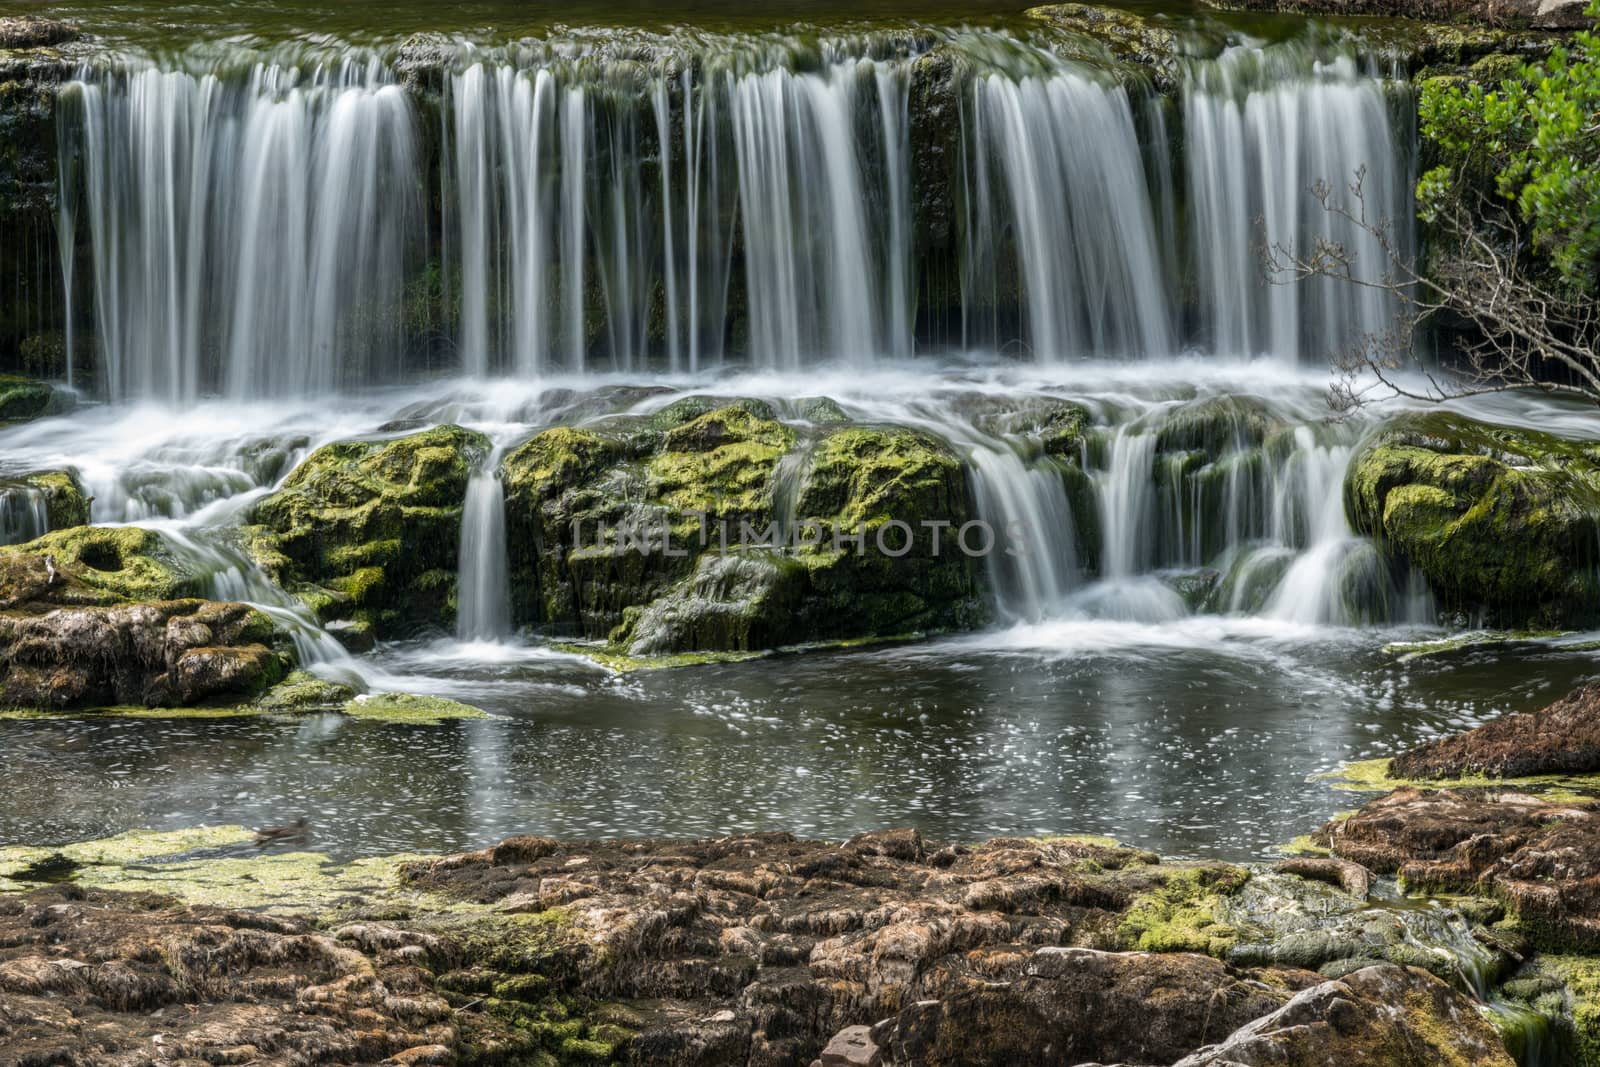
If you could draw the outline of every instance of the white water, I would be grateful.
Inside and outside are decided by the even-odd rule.
[[[47,500],[43,491],[30,486],[17,485],[0,487],[0,545],[17,544],[32,540],[49,531]]]
[[[500,448],[494,448],[469,478],[463,508],[459,556],[458,601],[456,635],[463,642],[501,640],[511,633],[510,583],[507,550],[503,485],[499,474]]]
[[[86,71],[66,95],[60,138],[80,163],[64,168],[60,233],[88,237],[88,278],[66,276],[69,293],[89,302],[100,369],[72,368],[105,397],[191,403],[202,395],[288,396],[409,380],[444,369],[474,375],[701,370],[731,359],[774,372],[902,359],[959,336],[968,346],[1051,362],[1072,358],[1163,358],[1193,346],[1217,354],[1315,361],[1388,323],[1382,294],[1353,287],[1267,285],[1259,258],[1262,239],[1303,247],[1317,236],[1344,242],[1369,270],[1376,252],[1314,202],[1313,182],[1342,187],[1362,168],[1371,214],[1403,217],[1411,148],[1388,114],[1389,84],[1347,59],[1325,59],[1301,46],[1243,44],[1186,68],[1176,123],[1159,97],[1000,34],[969,30],[924,40],[888,35],[802,45],[787,38],[691,36],[651,41],[649,62],[620,58],[591,43],[461,52],[436,113],[377,60],[316,65],[288,58],[207,73],[130,62],[128,70]],[[943,130],[918,126],[909,106],[920,50],[937,41],[963,54],[970,73],[955,89]],[[928,247],[917,205],[949,202],[948,247]],[[944,168],[920,164],[931,137],[949,139]],[[439,242],[430,240],[426,189],[440,190]],[[438,127],[440,152],[425,152],[421,131]]]
[[[1332,189],[1329,205],[1351,207],[1375,225],[1396,225],[1395,239],[1405,248],[1411,211],[1409,149],[1391,117],[1390,85],[1362,73],[1350,57],[1315,64],[1310,71],[1282,67],[1279,57],[1248,48],[1234,48],[1214,63],[1195,64],[1184,88],[1191,269],[1200,290],[1201,343],[1215,352],[1248,356],[1266,354],[1286,360],[1319,359],[1348,352],[1356,341],[1391,329],[1395,308],[1380,288],[1343,284],[1325,279],[1306,284],[1274,284],[1263,270],[1263,249],[1277,244],[1307,255],[1319,237],[1348,251],[1355,277],[1376,283],[1389,269],[1377,237],[1329,211],[1308,191],[1319,182]],[[1360,179],[1362,202],[1348,191]]]
[[[185,403],[212,392],[239,398],[306,394],[394,376],[402,329],[400,305],[406,267],[421,231],[411,102],[378,66],[352,64],[307,75],[275,65],[257,65],[243,81],[149,68],[72,82],[61,108],[84,156],[84,188],[67,188],[61,198],[64,230],[86,229],[92,244],[92,298],[103,395]]]

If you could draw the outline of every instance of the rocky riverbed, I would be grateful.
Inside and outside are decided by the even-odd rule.
[[[1365,789],[1399,785],[1308,836],[1272,865],[1169,861],[1101,837],[1002,838],[971,844],[931,842],[913,830],[885,830],[830,844],[771,832],[690,842],[512,837],[477,852],[328,863],[297,824],[257,837],[236,828],[141,834],[58,848],[0,849],[0,1063],[814,1063],[1442,1064],[1599,1063],[1600,898],[1595,893],[1600,784],[1585,776],[1424,785],[1386,780],[1383,767],[1348,772]]]

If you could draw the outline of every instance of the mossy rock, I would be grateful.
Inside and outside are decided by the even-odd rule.
[[[941,441],[909,429],[814,424],[815,444],[797,451],[797,433],[756,405],[740,402],[697,414],[688,402],[669,420],[654,416],[609,419],[589,427],[548,429],[512,451],[503,460],[514,611],[517,621],[609,642],[611,651],[629,656],[751,652],[779,645],[898,635],[920,630],[964,628],[983,617],[972,562],[955,550],[953,530],[972,515],[961,461]],[[796,488],[780,529],[774,496],[780,465],[788,458]],[[923,518],[948,522],[942,554],[933,554]],[[877,536],[895,522],[910,526],[910,550],[902,553],[903,531],[891,530],[890,552],[878,551]],[[649,448],[640,448],[639,426],[651,433]],[[855,551],[857,530],[865,543]]]
[[[1161,452],[1197,452],[1209,462],[1229,453],[1262,446],[1270,435],[1285,428],[1283,420],[1271,412],[1262,399],[1242,394],[1211,396],[1183,405],[1169,414],[1157,432],[1156,451]]]
[[[1024,15],[1099,45],[1117,59],[1152,69],[1163,78],[1174,76],[1178,53],[1176,35],[1152,19],[1128,10],[1077,3],[1065,3],[1029,8]]]
[[[90,500],[75,470],[65,469],[38,472],[24,476],[23,483],[44,494],[49,530],[55,531],[88,524],[90,520]]]
[[[801,563],[777,551],[743,550],[728,553],[706,552],[698,558],[695,572],[678,586],[640,610],[625,612],[624,624],[610,636],[613,643],[624,645],[630,657],[671,655],[691,650],[755,651],[803,641],[809,635],[796,625],[807,591],[807,570]]]
[[[256,700],[255,707],[263,711],[276,712],[337,711],[342,709],[357,695],[349,685],[320,678],[306,671],[298,670],[289,674]]]
[[[478,708],[445,698],[401,693],[383,693],[357,696],[345,703],[342,710],[347,715],[361,719],[408,725],[439,725],[447,721],[488,718],[487,713]]]
[[[201,578],[159,532],[144,528],[79,526],[52,532],[25,544],[0,548],[0,604],[15,605],[34,602],[67,605],[113,604],[122,602],[172,600],[197,593]],[[50,576],[52,562],[57,574],[53,582]]]
[[[797,522],[814,527],[818,543],[802,546],[795,555],[809,570],[810,589],[804,622],[816,637],[890,636],[912,632],[967,629],[987,619],[976,578],[982,561],[969,558],[956,547],[955,532],[975,514],[961,461],[946,444],[921,431],[895,427],[851,427],[834,432],[817,443],[795,509]],[[949,523],[940,534],[923,522]],[[865,540],[865,551],[857,549],[857,536]]]
[[[1250,879],[1248,870],[1228,865],[1206,864],[1163,868],[1158,886],[1136,897],[1122,917],[1118,937],[1128,950],[1163,952],[1197,952],[1225,958],[1239,941],[1240,930],[1227,919],[1224,899],[1238,892]]]
[[[1377,539],[1389,560],[1421,570],[1446,610],[1465,613],[1483,624],[1520,628],[1577,628],[1600,618],[1600,445],[1570,441],[1542,433],[1491,426],[1451,413],[1437,411],[1403,416],[1369,438],[1350,467],[1345,484],[1346,507],[1354,528]]]
[[[260,563],[284,585],[323,587],[343,597],[353,617],[368,624],[381,637],[401,636],[425,628],[452,625],[463,501],[472,471],[489,450],[489,441],[481,434],[448,424],[394,439],[341,441],[318,449],[287,477],[282,488],[256,505],[251,520],[262,529],[252,531],[246,541]]]
[[[47,383],[19,376],[0,376],[0,423],[23,422],[45,415],[63,412],[72,406],[70,394],[59,392]]]

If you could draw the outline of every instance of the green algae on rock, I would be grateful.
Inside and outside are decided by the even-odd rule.
[[[343,705],[343,713],[355,718],[390,723],[412,725],[440,725],[449,720],[484,719],[490,717],[483,710],[447,698],[401,693],[358,694]]]
[[[1535,432],[1490,426],[1444,411],[1402,416],[1368,438],[1350,466],[1345,485],[1346,507],[1354,528],[1375,538],[1392,562],[1421,570],[1444,608],[1503,626],[1531,628],[1575,628],[1600,617],[1600,447]]]
[[[1119,932],[1127,948],[1143,951],[1164,952],[1195,952],[1224,958],[1240,937],[1240,930],[1225,919],[1224,898],[1239,891],[1251,877],[1245,868],[1207,864],[1190,866],[1178,866],[1165,873],[1159,885],[1133,899],[1124,916]]]
[[[0,423],[26,421],[48,414],[54,414],[67,410],[72,406],[71,395],[57,390],[48,383],[14,375],[0,375]]]
[[[319,448],[288,476],[280,489],[254,506],[253,521],[261,526],[247,540],[257,559],[280,584],[313,602],[324,620],[347,616],[370,624],[374,633],[387,638],[452,623],[463,503],[470,472],[490,448],[482,434],[447,425],[396,438],[342,441]]]
[[[735,400],[713,408],[705,398],[689,397],[649,416],[616,416],[586,428],[562,427],[544,431],[507,454],[503,464],[515,618],[553,632],[602,639],[630,659],[710,652],[744,652],[816,642],[965,627],[982,615],[972,563],[946,541],[944,553],[934,553],[923,519],[959,526],[971,515],[960,460],[940,442],[913,430],[814,423],[802,448],[795,429],[775,419],[769,404]],[[878,551],[876,542],[889,535],[889,552]]]
[[[190,596],[198,591],[200,577],[159,532],[136,526],[110,527],[83,526],[50,532],[30,543],[0,548],[0,607],[13,607],[35,601],[63,605],[106,605],[136,601],[172,600]]]
[[[1452,789],[1494,789],[1532,795],[1553,803],[1578,802],[1600,798],[1600,774],[1554,774],[1507,777],[1491,777],[1480,774],[1468,774],[1438,780],[1417,778],[1391,777],[1389,773],[1392,757],[1347,763],[1334,770],[1318,776],[1334,788],[1354,792],[1382,792],[1402,788]]]

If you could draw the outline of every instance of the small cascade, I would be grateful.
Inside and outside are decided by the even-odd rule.
[[[1081,579],[1074,542],[1075,520],[1059,470],[1046,460],[1029,466],[1006,442],[975,442],[966,453],[979,516],[994,534],[994,546],[985,558],[1000,617],[1008,621],[1037,622],[1055,613]]]
[[[1073,355],[1158,355],[1174,352],[1173,319],[1132,109],[1126,90],[1068,70],[1045,76],[1014,79],[996,73],[974,81],[972,113],[965,135],[973,155],[963,279],[963,306],[972,309],[1006,304],[1006,296],[995,288],[1014,278],[1025,313],[1023,339],[1037,362],[1054,362]],[[966,341],[997,344],[1000,337],[969,334]],[[1014,269],[1004,262],[1006,244],[1014,245]]]
[[[49,528],[48,507],[45,493],[40,489],[26,485],[0,486],[0,545],[12,545],[28,542],[48,532]]]
[[[215,537],[206,537],[207,524],[185,527],[176,522],[147,524],[164,534],[168,542],[187,559],[189,567],[206,581],[205,595],[213,600],[248,603],[269,617],[294,643],[300,666],[318,675],[366,690],[380,675],[348,651],[320,625],[307,605],[275,584],[244,551]],[[227,500],[219,511],[232,512],[240,502]]]
[[[504,493],[499,471],[500,449],[492,450],[469,479],[464,502],[459,557],[457,636],[461,641],[495,641],[503,639],[511,633],[510,588],[506,534]]]
[[[1318,237],[1344,247],[1353,256],[1353,271],[1362,281],[1377,282],[1389,268],[1377,237],[1325,208],[1310,192],[1320,182],[1331,190],[1330,205],[1356,208],[1373,222],[1406,219],[1412,213],[1410,172],[1391,111],[1388,83],[1361,68],[1351,56],[1310,62],[1293,52],[1238,46],[1215,61],[1192,64],[1183,91],[1192,272],[1201,290],[1198,302],[1202,346],[1220,355],[1238,357],[1269,355],[1282,360],[1327,359],[1360,338],[1381,334],[1391,327],[1396,305],[1381,289],[1320,280],[1307,284],[1280,284],[1266,276],[1264,251],[1277,244],[1307,252]],[[1353,204],[1347,190],[1359,179],[1364,204]]]
[[[1152,476],[1157,438],[1154,433],[1134,422],[1118,427],[1110,443],[1108,468],[1096,476],[1103,543],[1101,574],[1108,579],[1126,579],[1147,573],[1154,561],[1154,542],[1151,534],[1154,527],[1155,497]]]

